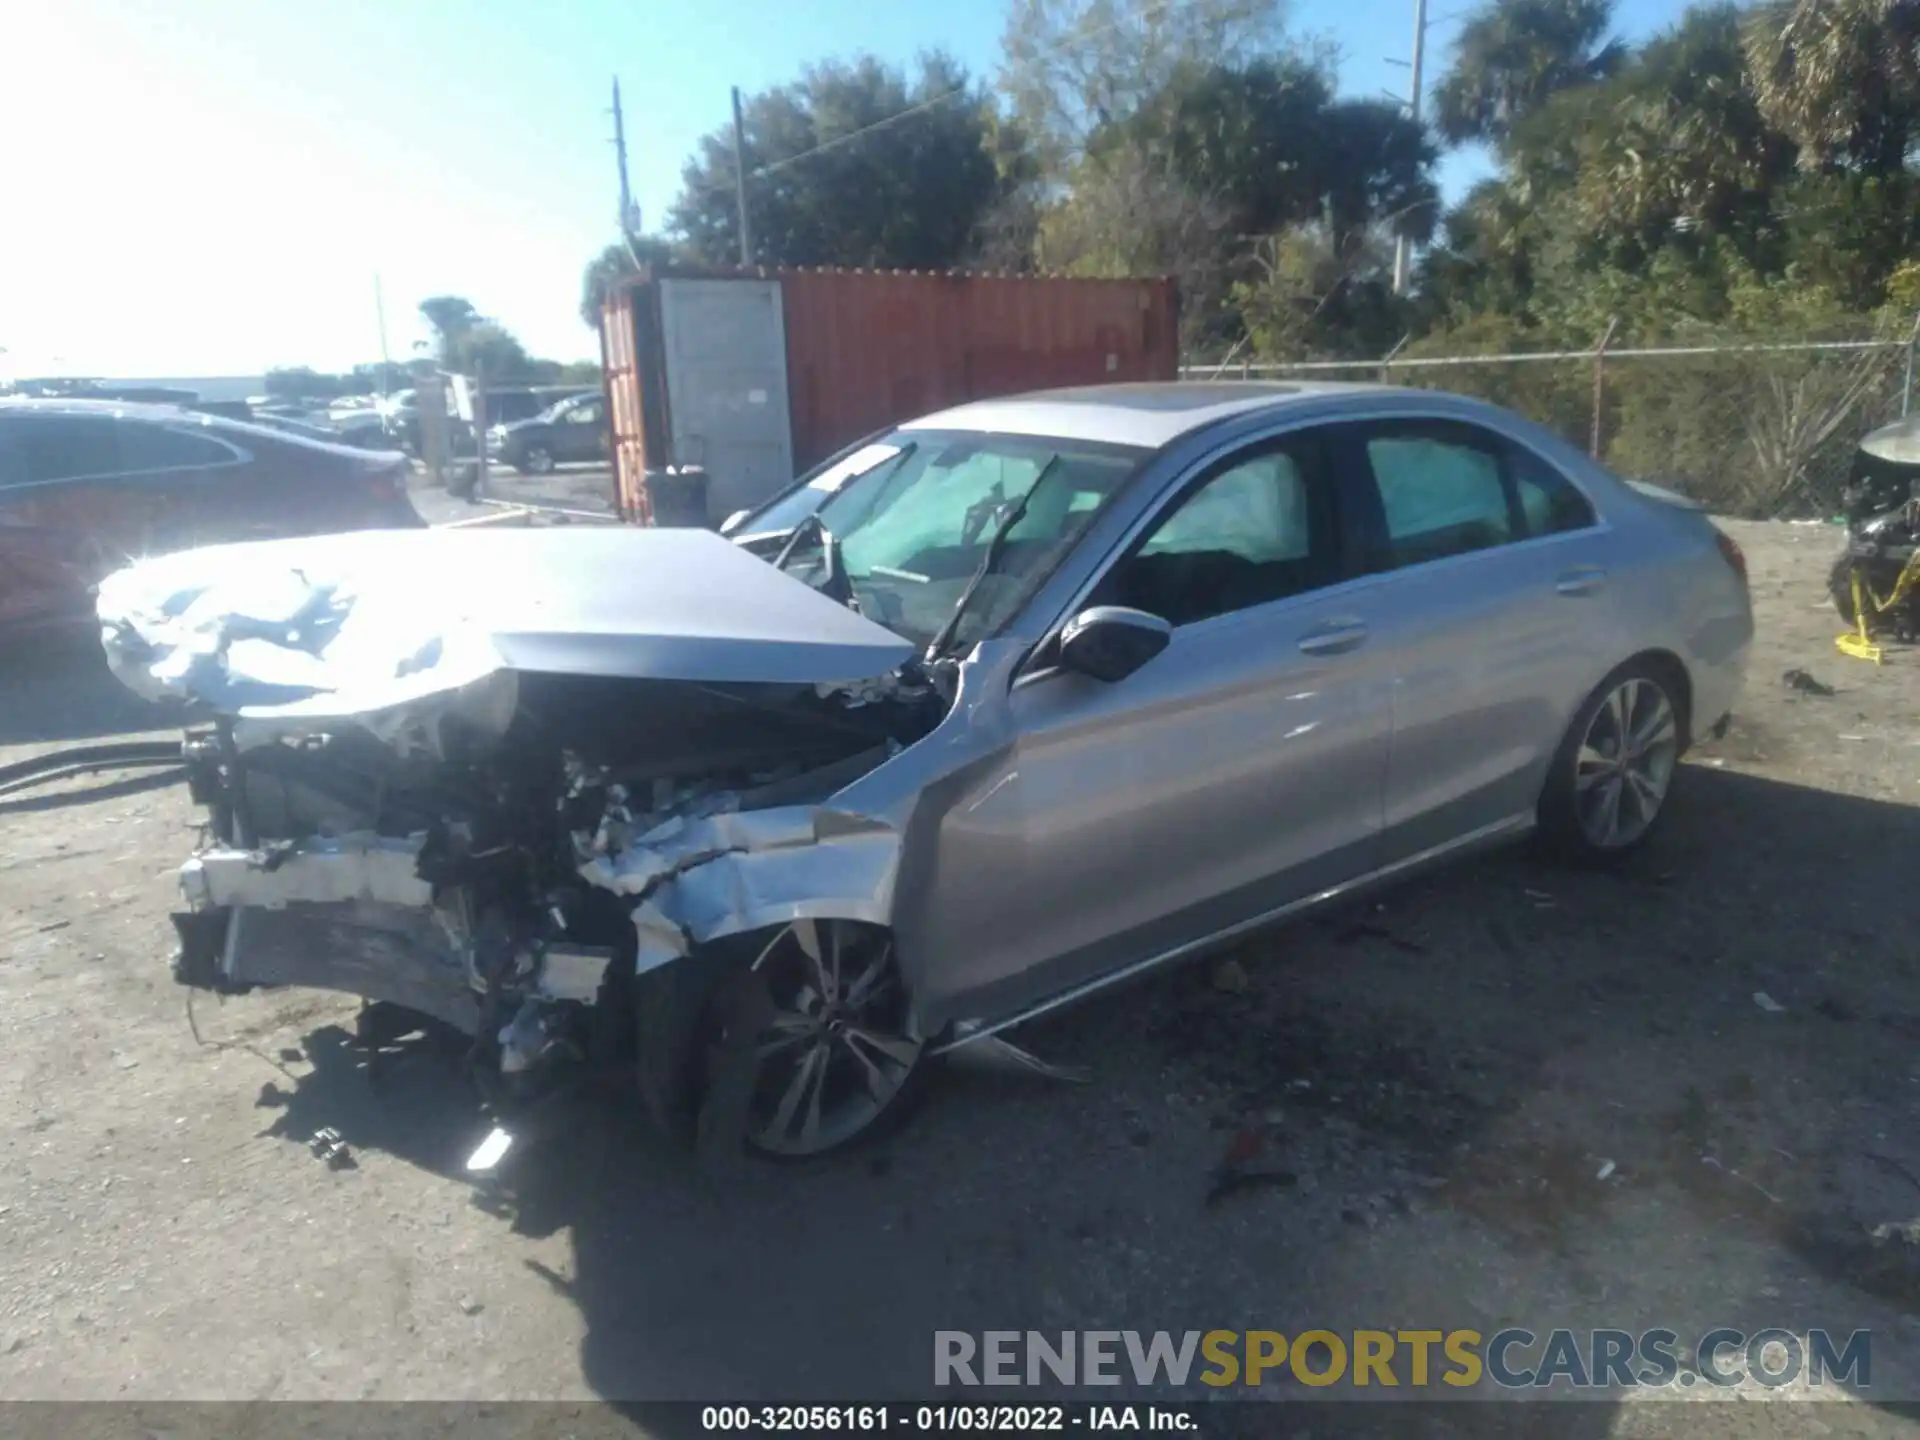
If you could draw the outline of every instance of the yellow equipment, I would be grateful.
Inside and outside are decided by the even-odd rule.
[[[1874,613],[1883,613],[1900,603],[1920,581],[1920,547],[1916,547],[1899,574],[1891,594],[1884,600],[1874,594],[1864,581],[1859,567],[1853,569],[1850,576],[1853,605],[1857,630],[1836,637],[1836,646],[1843,654],[1881,664],[1883,659],[1883,648],[1871,640],[1867,622],[1868,613],[1867,602],[1871,601]]]

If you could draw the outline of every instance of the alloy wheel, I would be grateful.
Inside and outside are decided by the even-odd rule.
[[[873,1125],[897,1100],[922,1061],[924,1049],[898,969],[891,934],[882,927],[832,919],[796,921],[777,932],[753,964],[764,979],[775,1010],[757,1044],[758,1069],[747,1129],[748,1143],[766,1153],[792,1157],[811,1155],[842,1145]]]
[[[1678,756],[1678,727],[1672,704],[1659,685],[1645,678],[1627,678],[1607,693],[1591,718],[1575,755],[1575,810],[1582,832],[1593,845],[1606,851],[1632,845],[1653,824],[1667,795]]]
[[[533,445],[526,450],[523,464],[526,471],[536,474],[545,474],[551,472],[555,467],[554,459],[549,449],[540,445]]]

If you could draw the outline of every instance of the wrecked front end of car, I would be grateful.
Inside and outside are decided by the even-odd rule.
[[[1847,536],[1830,572],[1829,587],[1836,609],[1848,623],[1862,626],[1868,634],[1890,633],[1904,642],[1920,637],[1920,527],[1920,421],[1903,420],[1869,433],[1856,450],[1841,501]]]
[[[721,981],[750,973],[755,1002],[798,1042],[836,1035],[851,1052],[852,1085],[915,1068],[917,1035],[895,998],[891,1025],[861,1029],[885,969],[850,934],[888,924],[902,841],[899,818],[837,809],[834,796],[934,729],[949,707],[902,639],[705,531],[613,530],[380,533],[221,547],[141,562],[103,583],[98,606],[110,665],[138,693],[186,697],[206,717],[185,744],[192,796],[207,811],[201,842],[182,866],[176,978],[204,991],[297,985],[341,992],[458,1030],[486,1099],[504,1116],[607,1064],[637,1063],[647,1099],[668,1128],[690,1137],[713,1106],[685,1080],[695,1050],[725,1043],[712,1018]],[[813,1151],[832,1141],[817,1076],[810,1089],[736,1098],[735,1131],[753,1108],[764,1148]]]

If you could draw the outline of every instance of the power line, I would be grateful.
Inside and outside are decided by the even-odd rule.
[[[970,82],[883,119],[783,159],[755,168],[748,178],[761,178],[775,173],[800,161],[839,147],[863,136],[889,127],[916,114],[921,113],[969,92],[972,88]]]
[[[747,178],[759,178],[773,174],[807,158],[839,147],[863,136],[889,127],[916,114],[922,113],[968,93],[972,87],[970,82],[881,120],[814,146],[809,149],[757,168]],[[1155,0],[1135,14],[1117,16],[1101,25],[1075,29],[1071,38],[1077,42],[1084,42],[1116,30],[1130,22],[1151,20],[1172,6],[1177,0]]]

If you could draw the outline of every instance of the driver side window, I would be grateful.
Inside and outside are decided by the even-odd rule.
[[[1315,447],[1304,437],[1293,436],[1278,442],[1265,442],[1219,464],[1165,513],[1132,552],[1115,566],[1095,592],[1094,603],[1126,606],[1158,615],[1178,627],[1307,592],[1330,582],[1331,526],[1324,488],[1314,474]]]

